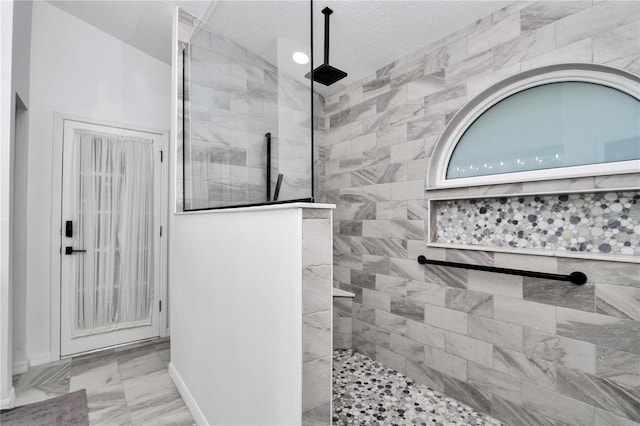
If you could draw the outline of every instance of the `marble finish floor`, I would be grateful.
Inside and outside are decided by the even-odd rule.
[[[114,426],[125,425],[164,425],[189,426],[195,424],[167,372],[170,356],[170,343],[168,338],[105,350],[34,367],[25,373],[14,376],[17,406],[48,399],[81,389],[87,390],[90,424]],[[405,376],[353,350],[335,350],[333,362],[333,426],[350,425],[474,425],[499,426],[500,422],[434,390],[415,383]]]
[[[23,405],[51,398],[81,389],[86,389],[88,403],[90,424],[114,426],[125,425],[193,425],[194,421],[169,376],[167,370],[170,358],[170,339],[157,339],[152,341],[118,347],[34,367],[22,374],[14,376],[13,381],[16,392],[16,406]]]
[[[501,422],[426,386],[419,385],[407,377],[353,350],[334,350],[333,367],[333,424],[338,426],[351,425],[378,425],[382,426],[405,425],[474,425],[499,426]]]

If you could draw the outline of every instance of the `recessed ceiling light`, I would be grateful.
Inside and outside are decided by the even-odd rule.
[[[292,57],[293,61],[299,64],[304,65],[308,63],[309,63],[309,57],[305,53],[297,51],[292,54]]]

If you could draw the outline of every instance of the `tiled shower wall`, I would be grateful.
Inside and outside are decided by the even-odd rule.
[[[189,141],[186,151],[191,158],[186,165],[186,208],[202,208],[266,201],[266,144],[265,133],[272,132],[275,144],[278,125],[278,72],[277,68],[233,41],[214,31],[201,27],[191,40],[190,60],[186,65],[188,88],[186,134]]]
[[[266,202],[266,132],[271,133],[272,147],[272,170],[271,193],[273,197],[278,172],[284,175],[279,200],[291,200],[311,197],[311,114],[311,97],[309,87],[278,69],[275,65],[214,30],[204,26],[199,28],[191,40],[190,60],[185,69],[188,84],[185,93],[190,102],[186,104],[185,116],[189,118],[185,127],[185,133],[189,141],[187,152],[191,160],[186,167],[186,209],[192,209]],[[182,16],[182,20],[191,21],[190,17]]]
[[[520,425],[574,424],[589,425],[625,425],[640,421],[640,270],[638,264],[478,251],[426,248],[426,223],[429,197],[439,198],[621,188],[639,187],[639,174],[478,187],[425,193],[425,179],[432,149],[451,117],[467,102],[491,85],[521,71],[552,64],[579,62],[604,64],[640,74],[640,2],[523,2],[510,6],[382,68],[368,78],[325,99],[324,144],[317,149],[325,161],[315,169],[324,201],[338,204],[334,216],[334,285],[356,293],[353,305],[353,348],[508,423]],[[437,259],[557,273],[585,272],[590,278],[585,286],[476,271],[419,265],[415,258],[421,254]]]
[[[302,209],[302,264],[303,268],[302,287],[302,340],[303,344],[302,357],[302,426],[327,425],[331,424],[331,383],[332,361],[332,306],[331,265],[331,209]]]
[[[278,101],[279,105],[278,116],[279,123],[276,134],[277,162],[272,172],[274,188],[278,173],[282,173],[283,177],[279,200],[290,200],[311,198],[311,170],[312,166],[311,153],[311,127],[312,123],[311,106],[311,89],[285,73],[278,72]]]

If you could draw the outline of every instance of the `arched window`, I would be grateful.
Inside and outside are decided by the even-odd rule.
[[[432,187],[453,187],[635,172],[640,171],[640,80],[637,76],[608,67],[586,64],[570,64],[543,68],[522,73],[494,86],[481,94],[464,107],[449,124],[434,151],[428,183]]]

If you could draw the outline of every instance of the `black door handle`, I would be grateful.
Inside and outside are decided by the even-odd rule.
[[[65,248],[65,255],[70,255],[74,253],[84,253],[87,251],[84,249],[73,249],[73,247],[67,246]]]

